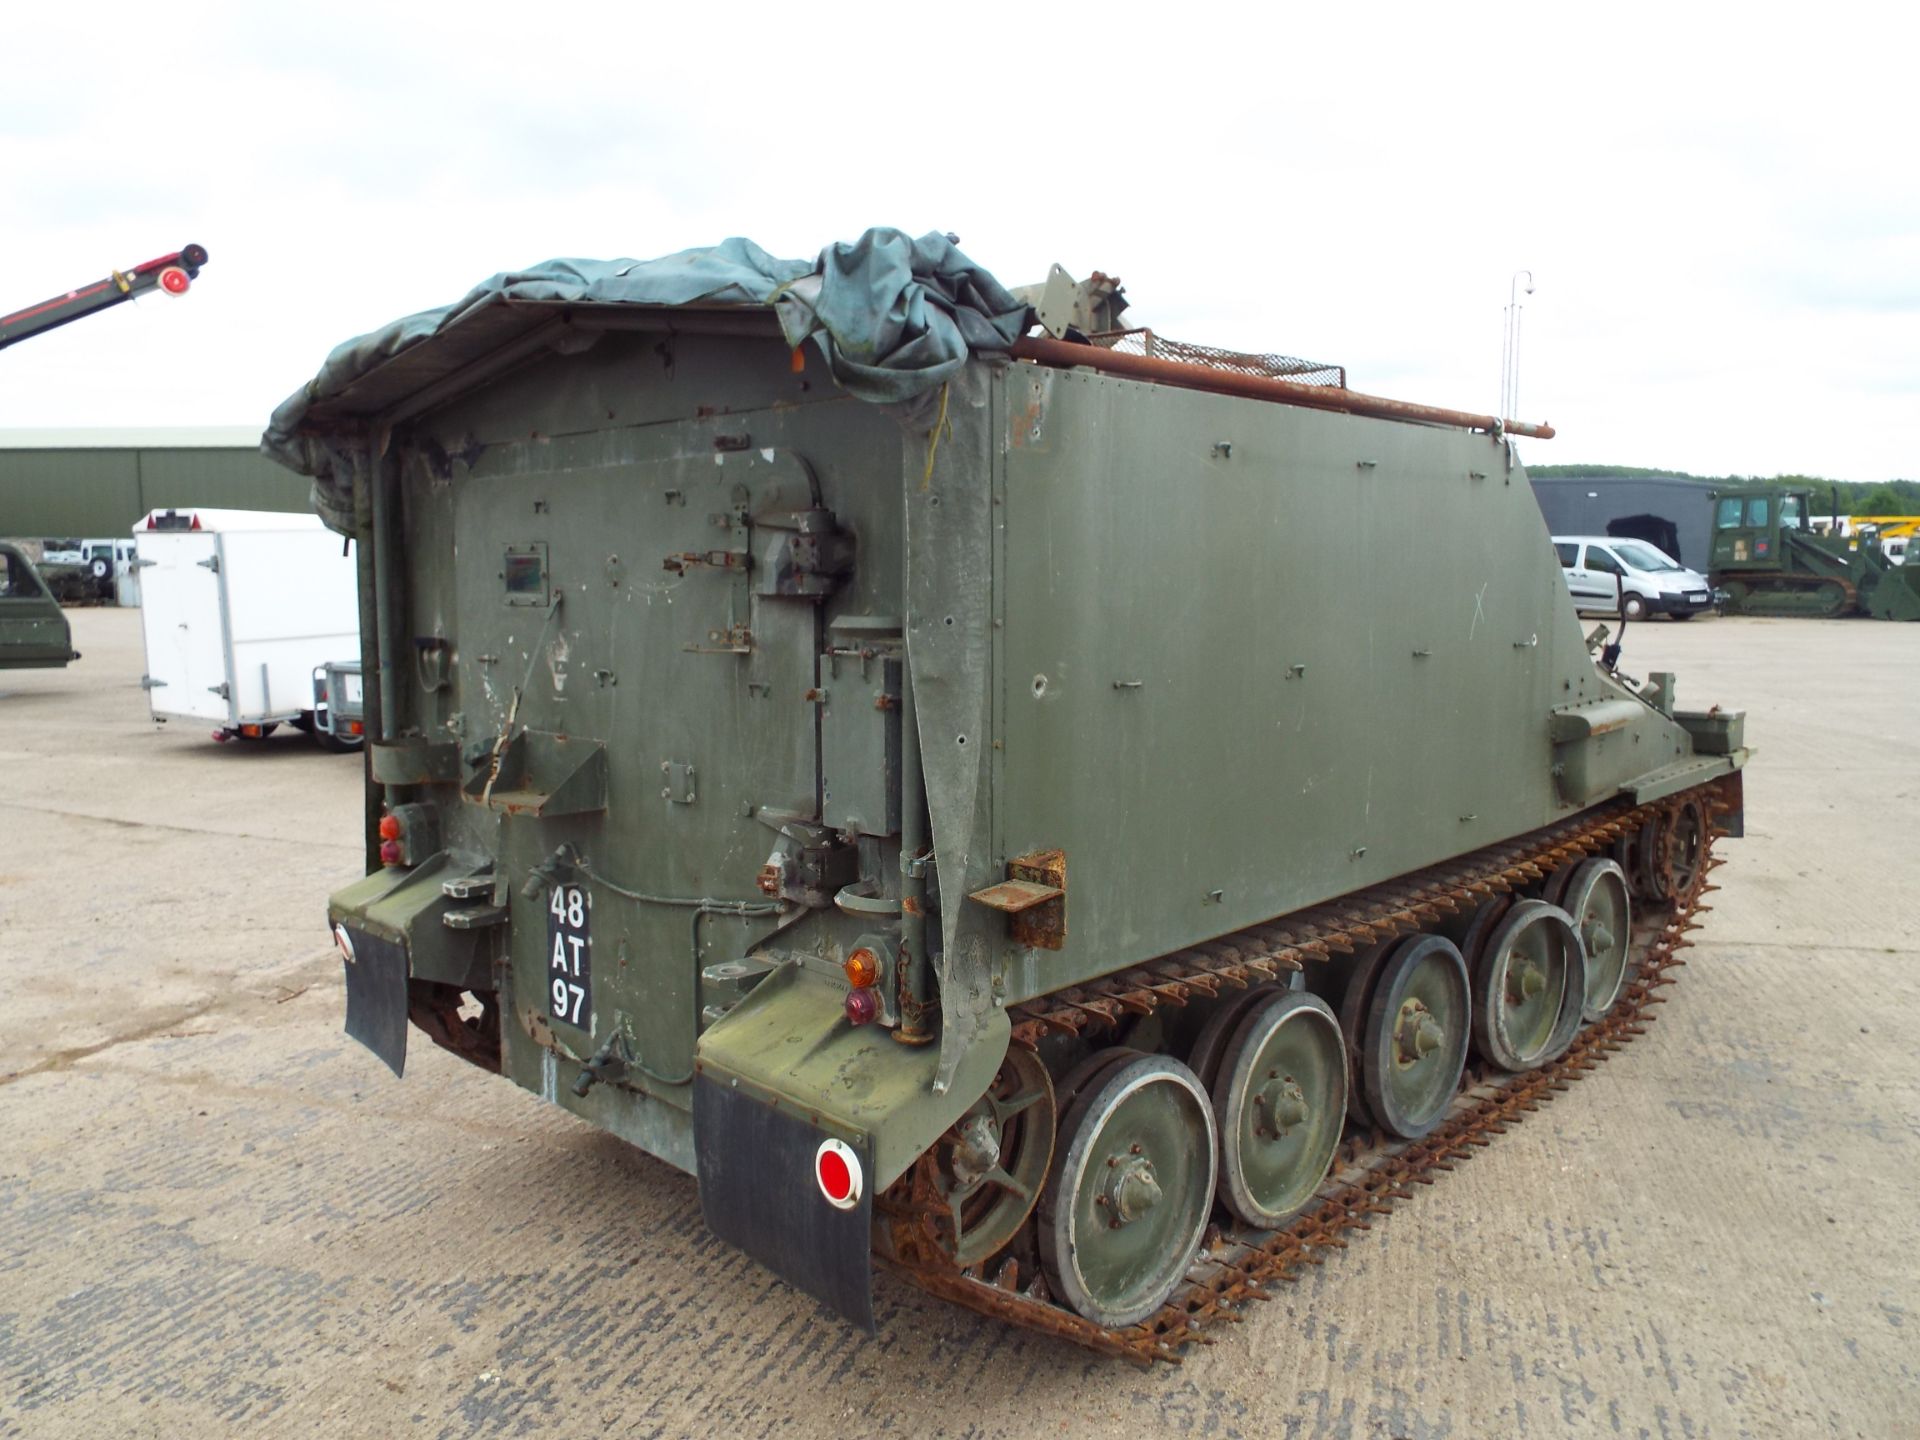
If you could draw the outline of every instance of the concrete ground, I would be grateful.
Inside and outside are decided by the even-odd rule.
[[[883,1278],[877,1339],[867,1342],[704,1232],[692,1181],[422,1043],[401,1083],[342,1035],[339,972],[321,922],[324,894],[358,869],[358,765],[288,733],[257,747],[213,745],[202,728],[147,721],[136,613],[75,612],[79,665],[0,677],[0,1437],[619,1434],[1396,1436],[1883,1436],[1920,1433],[1920,1062],[1920,625],[1708,619],[1634,627],[1624,668],[1679,671],[1681,701],[1749,710],[1748,838],[1727,844],[1714,913],[1657,1026],[1600,1071],[1185,1364],[1145,1373],[955,1310]]]

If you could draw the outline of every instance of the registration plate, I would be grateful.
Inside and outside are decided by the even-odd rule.
[[[1686,597],[1690,602],[1705,604],[1709,597],[1706,592],[1689,592]]]
[[[550,1018],[585,1030],[590,1029],[591,1003],[591,954],[590,927],[591,893],[579,886],[556,886],[551,890],[548,908],[548,992]]]

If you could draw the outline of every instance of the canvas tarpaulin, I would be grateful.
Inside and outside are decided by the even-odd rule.
[[[1027,327],[1028,308],[960,250],[951,238],[934,232],[914,240],[898,230],[871,229],[857,241],[829,246],[812,262],[776,258],[741,238],[648,261],[561,259],[487,279],[455,304],[411,315],[336,347],[316,376],[276,409],[261,443],[267,456],[315,480],[315,505],[334,528],[350,528],[352,471],[367,453],[364,422],[377,419],[393,400],[395,383],[418,391],[472,360],[472,349],[456,343],[464,327],[478,335],[477,319],[514,301],[587,306],[759,305],[772,307],[789,345],[815,342],[838,385],[859,398],[888,405],[912,401],[947,381],[972,354],[1004,352]],[[384,387],[377,382],[383,371],[398,378]]]

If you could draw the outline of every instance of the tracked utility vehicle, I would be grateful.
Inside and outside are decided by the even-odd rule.
[[[1675,708],[1672,676],[1631,684],[1582,633],[1510,437],[1549,430],[1357,394],[1335,367],[1179,346],[1122,326],[1118,282],[1056,275],[1026,303],[940,238],[879,231],[806,262],[777,261],[742,241],[649,263],[562,261],[489,280],[460,302],[348,343],[273,418],[267,450],[315,479],[320,513],[358,541],[369,742],[368,875],[331,897],[350,1031],[400,1073],[412,1029],[692,1174],[711,1228],[857,1323],[870,1326],[874,1260],[953,1300],[1140,1360],[1160,1356],[1548,1096],[1634,1032],[1683,939],[1716,835],[1740,830],[1741,717]]]
[[[1743,614],[1832,618],[1860,614],[1883,620],[1920,621],[1920,572],[1906,569],[1901,556],[1885,552],[1878,532],[1851,537],[1815,530],[1812,492],[1763,484],[1719,487],[1715,492],[1711,564],[1714,582],[1727,595],[1727,609]]]

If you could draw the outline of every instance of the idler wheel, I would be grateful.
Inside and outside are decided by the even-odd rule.
[[[1178,1284],[1198,1251],[1210,1212],[1218,1173],[1214,1123],[1209,1099],[1190,1069],[1170,1056],[1134,1054],[1119,1064],[1099,1068],[1072,1102],[1062,1120],[1062,1143],[1040,1201],[1038,1235],[1042,1264],[1053,1294],[1094,1323],[1118,1329],[1151,1316]]]
[[[1359,1064],[1368,1107],[1383,1128],[1402,1139],[1418,1139],[1438,1127],[1459,1085],[1468,1048],[1471,1007],[1466,969],[1458,948],[1441,935],[1419,934],[1403,938],[1389,952],[1380,969],[1368,1007]]]
[[[1341,1137],[1346,1112],[1347,1060],[1339,1025],[1326,1001],[1305,992],[1278,991],[1265,995],[1242,1017],[1221,1059],[1211,1092],[1220,1137],[1219,1198],[1231,1212],[1250,1225],[1273,1230],[1310,1200],[1331,1167]]]
[[[1655,870],[1661,889],[1661,898],[1671,902],[1691,894],[1699,878],[1707,847],[1707,828],[1703,806],[1696,800],[1687,800],[1669,817],[1662,828],[1659,857]]]
[[[1538,1068],[1566,1051],[1578,1029],[1584,1005],[1586,972],[1584,955],[1570,917],[1558,907],[1539,900],[1524,900],[1514,905],[1492,935],[1473,972],[1473,1036],[1479,1052],[1493,1065],[1515,1072]]]
[[[1018,1045],[1010,1048],[990,1089],[943,1137],[937,1153],[940,1183],[951,1217],[952,1240],[949,1252],[958,1266],[970,1266],[997,1253],[1013,1238],[1037,1203],[1048,1172],[1057,1133],[1053,1084],[1037,1054]]]
[[[1626,978],[1630,950],[1632,910],[1628,884],[1620,866],[1611,859],[1590,859],[1577,867],[1566,892],[1564,904],[1585,951],[1587,973],[1582,1017],[1589,1022],[1600,1020],[1615,1004]]]

